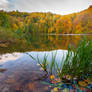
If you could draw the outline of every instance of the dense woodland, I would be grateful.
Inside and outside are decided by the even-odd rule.
[[[0,12],[0,42],[2,39],[2,41],[6,39],[8,40],[13,39],[13,40],[24,39],[23,41],[29,40],[31,39],[30,35],[33,34],[53,33],[56,34],[86,34],[84,33],[91,34],[92,32],[92,6],[89,7],[89,8],[81,12],[68,15],[63,15],[65,16],[49,13],[51,12],[45,13],[37,13],[39,12],[32,13],[28,13],[16,11],[6,12],[2,10]]]

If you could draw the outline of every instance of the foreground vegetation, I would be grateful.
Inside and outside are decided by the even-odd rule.
[[[38,56],[37,55],[37,59],[33,57],[30,55],[31,58],[38,61],[38,65],[40,65],[41,69],[42,70],[46,72],[51,81],[51,83],[47,83],[45,84],[53,85],[57,87],[63,86],[62,85],[61,81],[62,83],[62,81],[67,84],[77,84],[83,87],[84,87],[88,88],[92,86],[92,41],[88,41],[85,39],[83,40],[82,40],[76,49],[74,49],[69,46],[68,51],[66,56],[63,56],[62,60],[61,58],[61,62],[57,62],[56,59],[56,53],[54,54],[52,54],[52,60],[49,62],[47,58],[49,56],[45,55],[43,59],[44,60],[40,60]]]
[[[88,42],[85,40],[83,40],[79,45],[76,50],[75,48],[72,52],[71,48],[68,49],[68,53],[64,61],[62,62],[64,62],[63,65],[62,69],[60,71],[60,67],[58,67],[58,71],[59,71],[60,78],[64,77],[64,75],[70,75],[73,81],[74,77],[75,78],[79,79],[77,80],[84,79],[92,78],[92,57],[91,59],[92,55],[92,41],[88,41]]]

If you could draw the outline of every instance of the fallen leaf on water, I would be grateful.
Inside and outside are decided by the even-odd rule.
[[[82,87],[79,88],[83,91],[84,91],[86,90]]]
[[[91,81],[87,79],[88,80],[83,80],[87,83],[90,84],[91,82]]]
[[[72,76],[70,75],[66,75],[66,79],[68,80],[72,79]]]
[[[89,85],[84,81],[79,81],[78,84],[83,87],[85,87]]]
[[[56,78],[56,82],[58,83],[61,82],[60,78]]]
[[[55,84],[58,83],[54,80],[52,80],[51,83]]]
[[[53,92],[58,92],[58,88],[54,88],[50,91]]]
[[[50,79],[53,80],[55,79],[55,76],[54,75],[50,75]]]

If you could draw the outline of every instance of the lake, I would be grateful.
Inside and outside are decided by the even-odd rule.
[[[32,36],[30,40],[29,40],[27,45],[23,44],[16,44],[14,43],[8,44],[8,42],[6,46],[0,45],[0,92],[52,92],[54,91],[50,91],[54,88],[49,85],[41,83],[44,81],[48,82],[48,77],[47,77],[45,72],[40,68],[37,63],[38,63],[37,60],[34,60],[28,55],[29,54],[33,56],[35,58],[39,57],[40,60],[43,60],[44,56],[44,55],[48,55],[48,61],[52,60],[51,59],[52,53],[54,53],[54,55],[57,51],[56,60],[57,62],[61,61],[64,54],[65,55],[66,55],[69,44],[71,44],[72,47],[76,47],[80,41],[81,40],[85,37],[89,40],[92,40],[92,35],[56,35],[50,34],[52,35],[42,35]],[[60,92],[92,92],[92,89],[88,88],[80,87],[79,91],[78,91],[77,87],[75,87],[71,89],[70,87],[71,85],[68,86],[61,89],[63,90],[58,91]],[[66,88],[67,91],[64,91],[65,89]],[[7,43],[2,43],[5,44]],[[27,54],[25,53],[29,53]]]

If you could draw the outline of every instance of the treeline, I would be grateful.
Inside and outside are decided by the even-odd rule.
[[[28,38],[28,35],[34,33],[32,34],[37,33],[37,34],[40,33],[50,33],[61,34],[59,33],[64,34],[71,34],[92,33],[92,7],[91,5],[88,9],[81,12],[63,16],[50,13],[51,12],[45,13],[37,13],[39,12],[31,13],[20,12],[18,11],[6,12],[2,10],[0,12],[0,31],[1,33],[6,32],[8,32],[9,30],[10,34],[12,34],[21,35],[21,37],[25,37]]]

